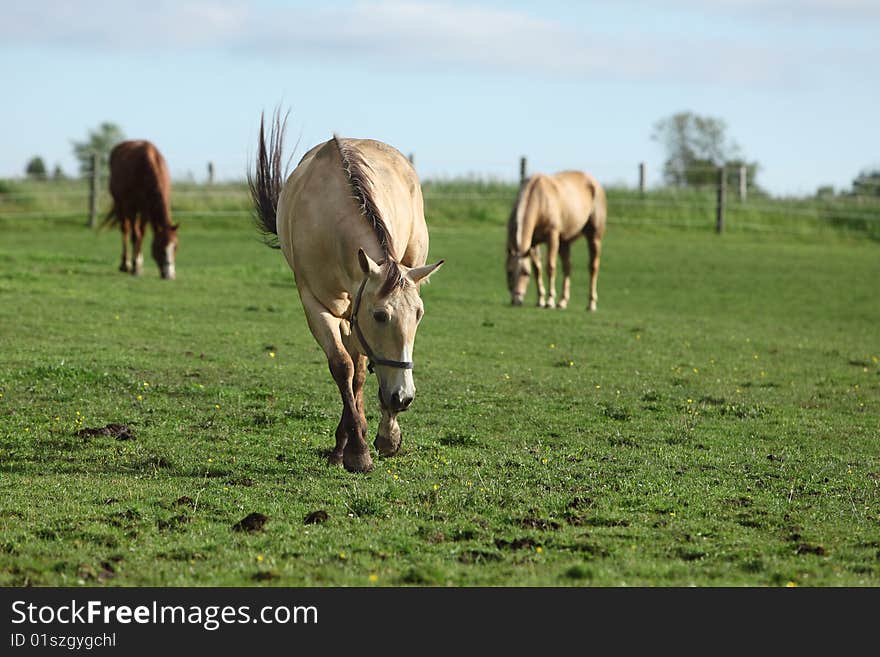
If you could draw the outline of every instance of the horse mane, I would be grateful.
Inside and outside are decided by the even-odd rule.
[[[518,194],[517,200],[512,209],[508,224],[508,247],[513,246],[518,253],[519,249],[520,233],[526,210],[533,190],[538,180],[538,176],[530,176],[521,187]]]
[[[359,206],[361,214],[368,220],[378,241],[386,263],[394,260],[390,245],[388,228],[381,216],[378,206],[372,193],[372,186],[368,172],[371,168],[364,158],[361,152],[348,140],[339,138],[335,133],[332,139],[341,157],[343,169],[346,174],[349,185]]]

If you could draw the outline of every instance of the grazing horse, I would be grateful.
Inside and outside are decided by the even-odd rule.
[[[571,267],[570,255],[571,243],[583,234],[587,239],[590,261],[590,286],[588,310],[595,311],[597,306],[597,283],[602,241],[606,226],[606,196],[603,188],[591,174],[578,171],[564,171],[554,175],[534,174],[522,185],[508,223],[507,256],[507,277],[512,305],[521,305],[527,288],[531,263],[535,270],[539,307],[566,308],[569,302]],[[548,276],[549,296],[545,297],[538,245],[547,243],[546,263]],[[564,279],[561,299],[556,303],[555,275],[557,254],[561,256]]]
[[[152,255],[158,265],[162,279],[175,279],[175,261],[178,244],[177,230],[179,226],[171,223],[170,208],[170,176],[164,157],[150,141],[123,141],[113,148],[110,154],[110,190],[114,204],[102,225],[106,226],[118,223],[122,233],[122,255],[120,271],[141,275],[143,267],[142,246],[148,224],[153,229]],[[130,238],[132,253],[127,249]]]
[[[333,138],[310,149],[282,185],[281,156],[285,123],[276,115],[267,140],[261,119],[256,173],[248,176],[257,216],[257,225],[271,241],[274,234],[294,276],[309,328],[326,355],[331,374],[340,392],[343,408],[329,462],[355,472],[368,472],[374,467],[366,440],[367,426],[364,410],[363,391],[367,370],[377,373],[381,419],[374,445],[382,456],[393,456],[402,444],[397,415],[409,407],[416,393],[412,377],[414,337],[424,311],[419,285],[443,264],[442,260],[427,266],[428,235],[419,180],[410,162],[397,149],[376,140]]]

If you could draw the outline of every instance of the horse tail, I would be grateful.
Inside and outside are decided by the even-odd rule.
[[[261,115],[258,149],[255,174],[248,170],[247,180],[255,212],[254,219],[257,229],[263,234],[265,243],[272,248],[280,248],[277,239],[277,207],[284,180],[282,157],[284,134],[286,129],[287,115],[282,118],[279,110],[276,109],[268,133],[268,140],[266,134],[263,115]]]
[[[101,223],[97,226],[97,230],[100,231],[111,227],[119,223],[120,221],[115,202],[111,208],[107,213]]]
[[[605,232],[607,216],[607,200],[605,190],[591,175],[588,179],[588,185],[591,191],[593,199],[593,209],[590,215],[588,223],[592,225],[592,228],[596,235],[601,239]]]

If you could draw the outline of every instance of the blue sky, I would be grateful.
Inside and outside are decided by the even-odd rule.
[[[317,2],[206,0],[0,1],[0,58],[4,91],[0,111],[0,176],[21,176],[27,159],[36,154],[72,173],[76,168],[70,144],[103,121],[117,122],[129,137],[151,139],[164,153],[174,176],[204,178],[209,159],[221,179],[242,179],[254,149],[260,113],[280,104],[290,109],[289,143],[301,142],[298,153],[336,132],[344,136],[379,138],[414,156],[422,178],[476,175],[515,179],[520,155],[528,155],[531,170],[586,169],[607,184],[636,184],[638,162],[647,162],[649,185],[659,182],[664,152],[650,137],[655,121],[683,109],[724,119],[746,158],[760,162],[759,183],[776,195],[805,194],[824,184],[847,188],[860,169],[880,165],[880,3],[875,0],[622,0],[605,2],[408,0]]]

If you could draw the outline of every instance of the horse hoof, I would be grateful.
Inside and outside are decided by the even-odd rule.
[[[334,450],[329,453],[327,457],[327,461],[329,465],[341,465],[343,462],[343,450]]]
[[[399,450],[401,443],[400,437],[398,436],[396,441],[379,434],[374,441],[374,446],[383,457],[390,457],[395,455]]]
[[[350,472],[363,473],[367,473],[373,470],[373,464],[369,452],[350,455],[346,452],[343,456],[343,464],[346,470]]]
[[[597,308],[596,303],[589,303],[591,304],[587,307],[587,311],[590,312],[596,312]]]
[[[560,301],[557,306],[558,309],[566,309],[568,302],[566,301]]]

